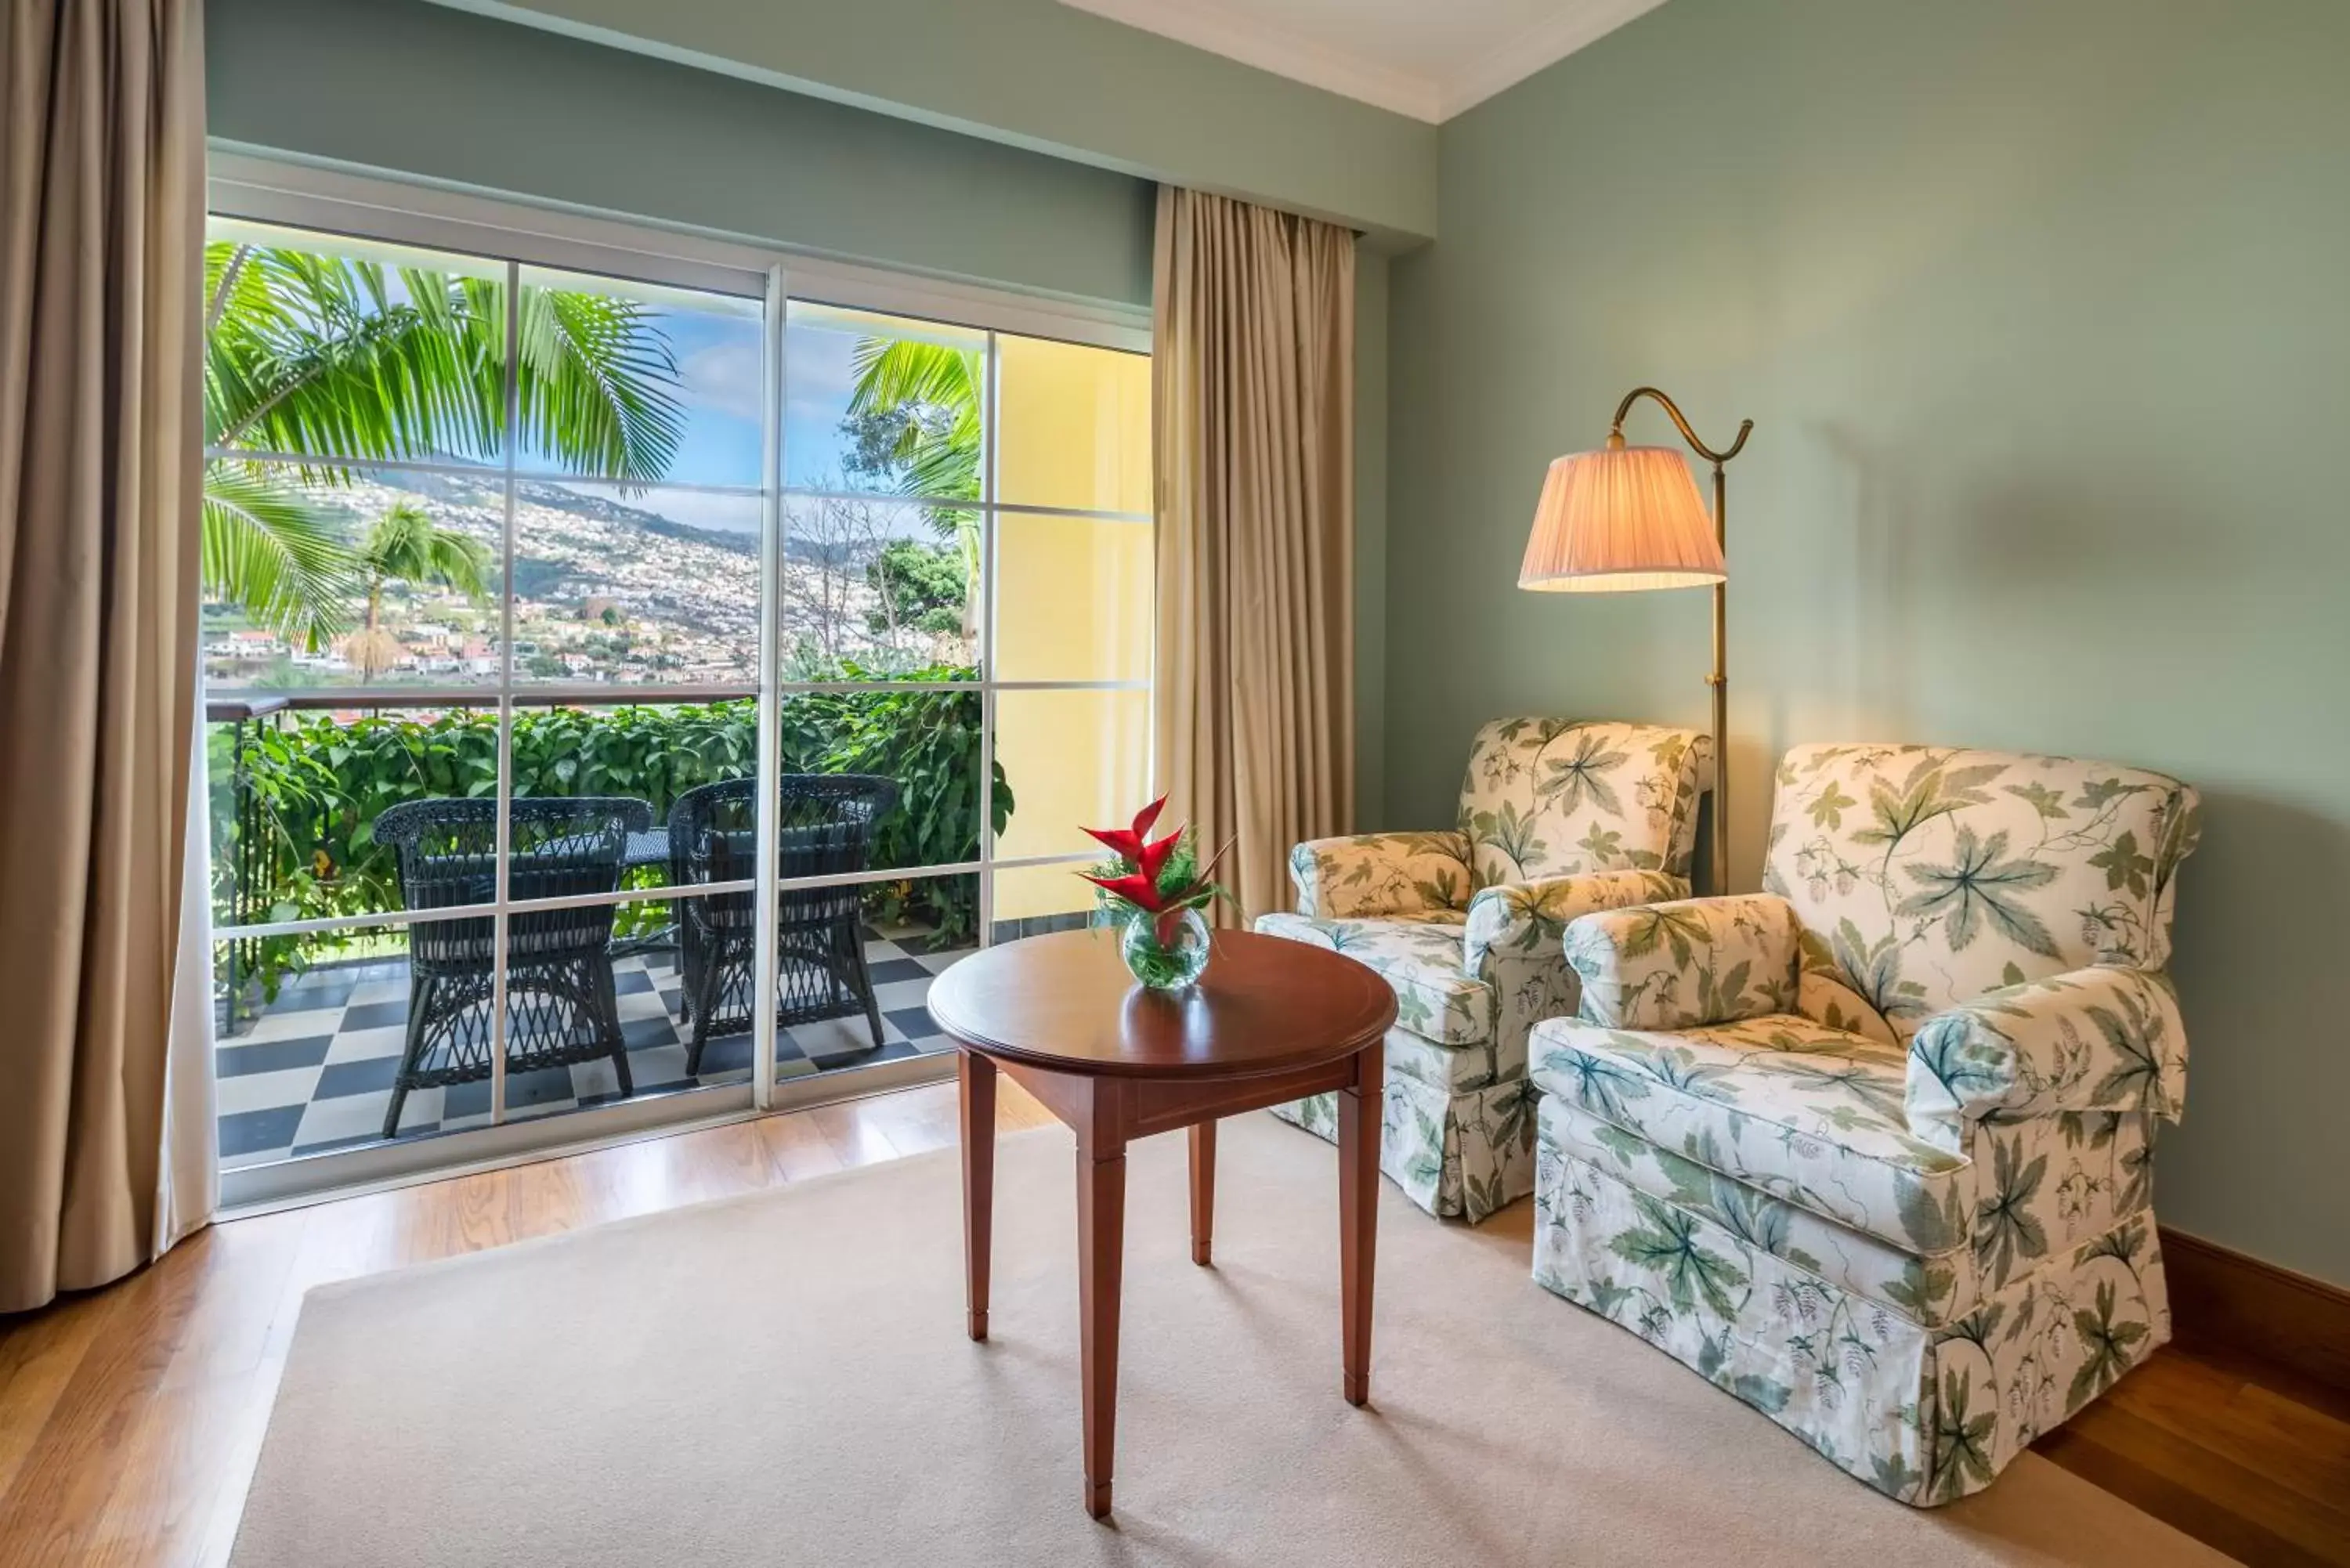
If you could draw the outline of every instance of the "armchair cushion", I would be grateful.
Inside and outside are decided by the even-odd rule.
[[[1414,917],[1358,919],[1315,919],[1300,915],[1270,914],[1259,917],[1254,927],[1260,932],[1326,947],[1356,959],[1380,973],[1397,992],[1399,1026],[1447,1046],[1482,1044],[1492,1039],[1495,1017],[1495,992],[1462,969],[1463,916],[1457,911],[1422,911]]]
[[[1469,899],[1463,960],[1465,970],[1490,979],[1491,960],[1502,957],[1538,959],[1560,955],[1565,927],[1583,915],[1657,901],[1686,898],[1689,889],[1684,878],[1658,871],[1620,871],[1555,877],[1482,888]]]
[[[1612,1029],[1677,1030],[1792,1012],[1795,1006],[1799,960],[1796,915],[1785,900],[1768,894],[1671,901],[1577,918],[1564,935],[1564,956],[1582,982],[1581,1018]]]
[[[1461,909],[1467,901],[1471,880],[1467,836],[1455,831],[1371,834],[1310,841],[1295,845],[1291,857],[1291,877],[1296,891],[1296,914],[1317,919],[1363,919]]]
[[[1909,1121],[1918,1136],[1952,1151],[1968,1147],[1968,1123],[2005,1122],[2066,1113],[2147,1112],[2175,1121],[2183,1108],[2186,1054],[2184,1028],[2168,978],[2138,968],[2093,967],[2001,989],[1929,1018],[1911,1038],[1905,1099]]]
[[[1833,1030],[1794,1014],[1778,1013],[1670,1033],[1614,1030],[1565,1018],[1537,1023],[1532,1035],[1531,1076],[1539,1091],[1681,1158],[1919,1255],[1939,1255],[1968,1244],[1974,1191],[1970,1161],[1912,1135],[1903,1110],[1905,1057],[1900,1047]]]
[[[2164,774],[2079,759],[1940,747],[1840,744],[1797,746],[1778,771],[1762,887],[1791,899],[1852,991],[1906,1040],[1929,1017],[2005,984],[2098,965],[2158,970],[2167,963],[2178,870],[2197,840],[2197,794]]]
[[[1694,848],[1697,796],[1711,781],[1711,739],[1690,731],[1638,724],[1523,717],[1490,722],[1476,734],[1459,805],[1459,824],[1466,835],[1480,885],[1599,871],[1651,869],[1686,877]]]

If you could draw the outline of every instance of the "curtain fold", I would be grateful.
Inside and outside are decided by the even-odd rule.
[[[209,1222],[219,1203],[218,1121],[213,1065],[215,1006],[213,986],[205,731],[200,690],[189,728],[191,753],[186,798],[177,958],[172,990],[153,1251],[159,1255]]]
[[[201,289],[203,208],[203,36],[200,0],[0,0],[6,9],[0,73],[0,1311],[22,1310],[128,1273],[154,1254],[196,701],[194,650],[201,476]]]
[[[1195,823],[1204,855],[1231,845],[1218,873],[1249,916],[1288,907],[1286,860],[1295,842],[1351,831],[1354,817],[1353,534],[1354,235],[1346,229],[1217,196],[1162,185],[1158,197],[1154,309],[1154,448],[1157,479],[1156,759],[1172,809]]]

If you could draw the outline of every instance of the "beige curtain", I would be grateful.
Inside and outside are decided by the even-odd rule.
[[[201,451],[201,252],[203,234],[203,47],[200,0],[5,0],[5,59],[0,59],[0,1311],[21,1310],[132,1271],[153,1253],[191,769]]]
[[[1345,229],[1217,196],[1162,186],[1157,215],[1154,344],[1154,445],[1158,478],[1157,758],[1171,809],[1196,823],[1203,853],[1231,844],[1218,877],[1239,897],[1247,916],[1290,907],[1286,865],[1294,843],[1353,829],[1353,524],[1354,236]]]

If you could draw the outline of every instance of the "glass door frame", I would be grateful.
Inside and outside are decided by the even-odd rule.
[[[1093,860],[1085,851],[997,859],[993,822],[997,692],[1009,690],[1149,690],[1149,681],[993,680],[999,513],[1107,516],[1092,511],[1003,504],[996,496],[999,332],[1149,354],[1148,310],[1031,296],[810,257],[785,250],[213,149],[207,214],[341,237],[495,259],[505,268],[508,434],[503,468],[473,467],[503,479],[496,864],[493,902],[432,911],[434,919],[492,917],[497,952],[505,954],[510,916],[521,912],[750,891],[756,922],[752,1075],[748,1084],[708,1086],[515,1121],[507,1117],[504,956],[494,971],[491,1125],[408,1140],[392,1140],[222,1172],[223,1210],[252,1211],[515,1163],[951,1076],[951,1054],[917,1055],[800,1077],[779,1086],[775,1072],[776,927],[783,891],[975,874],[979,888],[979,945],[993,941],[995,870]],[[978,857],[964,862],[789,879],[778,877],[775,790],[757,792],[758,867],[753,880],[515,900],[507,885],[514,717],[518,706],[537,706],[514,679],[514,575],[519,289],[525,266],[753,298],[762,304],[762,456],[756,778],[773,782],[780,769],[782,700],[794,693],[828,691],[976,691],[982,708]],[[793,298],[983,329],[988,337],[979,577],[981,655],[977,680],[940,682],[783,681],[780,591],[787,498],[812,493],[785,487],[786,312]],[[412,926],[413,912],[395,912],[224,927],[210,934],[218,941]],[[691,700],[691,690],[648,687],[631,692],[647,701]]]

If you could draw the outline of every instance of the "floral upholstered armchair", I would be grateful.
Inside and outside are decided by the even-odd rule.
[[[1370,835],[1299,844],[1291,857],[1296,912],[1261,916],[1257,930],[1345,951],[1380,971],[1398,993],[1399,1023],[1387,1037],[1382,1168],[1423,1210],[1475,1221],[1533,1190],[1533,1125],[1526,1077],[1527,1033],[1535,1020],[1573,1012],[1576,987],[1559,948],[1565,926],[1578,914],[1686,896],[1699,794],[1710,778],[1711,742],[1692,731],[1521,717],[1485,725],[1474,742],[1453,831]],[[1276,1115],[1335,1139],[1336,1096],[1325,1096],[1280,1108]]]
[[[2196,794],[2166,776],[2090,762],[1940,748],[1840,745],[1797,748],[1779,770],[1762,895],[1677,901],[1577,919],[1564,944],[1582,984],[1579,1017],[1537,1024],[1531,1045],[1539,1107],[1535,1279],[1553,1291],[1630,1327],[1787,1428],[1836,1464],[1905,1503],[1939,1504],[1981,1489],[2041,1433],[2060,1423],[2168,1338],[2168,1312],[2149,1190],[2155,1124],[2180,1115],[2186,1043],[2166,967],[2177,869],[2196,842]]]

